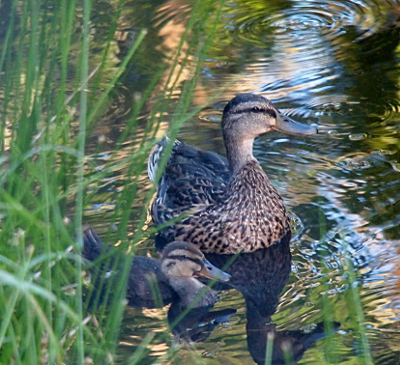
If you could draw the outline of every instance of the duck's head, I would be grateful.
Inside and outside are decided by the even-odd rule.
[[[259,135],[274,130],[291,134],[308,135],[317,134],[318,130],[316,126],[301,124],[280,113],[278,109],[274,107],[270,101],[262,96],[248,93],[239,94],[230,101],[224,108],[222,120],[222,128],[226,138],[234,136],[249,139],[253,139]]]
[[[170,279],[178,278],[205,277],[211,279],[216,279],[222,281],[227,281],[230,279],[230,275],[220,270],[209,262],[204,256],[202,252],[193,245],[187,242],[181,242],[175,241],[166,246],[163,252],[161,260],[161,268],[164,274]]]

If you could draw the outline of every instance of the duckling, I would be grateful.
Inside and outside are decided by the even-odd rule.
[[[289,219],[282,199],[253,155],[252,151],[254,139],[261,134],[274,130],[291,134],[310,135],[318,133],[318,127],[301,124],[281,114],[267,98],[252,94],[239,94],[225,106],[222,118],[222,131],[226,149],[227,159],[213,152],[202,151],[177,140],[173,142],[172,151],[160,180],[157,193],[151,207],[151,215],[155,225],[161,225],[184,213],[187,217],[161,231],[157,239],[159,247],[174,240],[182,240],[194,244],[203,252],[234,254],[241,252],[249,252],[268,247],[282,241],[289,242],[291,237]],[[159,160],[169,140],[162,140],[155,148],[149,158],[148,171],[150,180],[155,184]]]
[[[201,307],[214,305],[217,299],[217,292],[209,288],[196,278],[201,276],[211,279],[217,279],[223,281],[228,281],[230,276],[217,268],[205,259],[204,255],[191,243],[175,241],[167,245],[162,253],[161,262],[148,257],[134,256],[128,279],[127,298],[129,306],[153,308],[159,307],[161,303],[165,305],[171,302],[177,302],[183,307]],[[83,233],[84,246],[82,253],[83,257],[90,261],[96,261],[102,254],[110,252],[110,248],[104,249],[103,243],[92,228],[86,228]],[[95,284],[99,284],[102,279],[97,273]],[[161,300],[157,301],[154,297],[158,290]],[[108,267],[113,268],[114,257],[110,261]],[[101,271],[104,275],[108,271],[104,266]]]

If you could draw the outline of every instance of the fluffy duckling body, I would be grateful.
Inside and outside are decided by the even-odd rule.
[[[184,307],[190,306],[195,307],[211,306],[217,301],[217,293],[200,282],[197,277],[201,276],[228,282],[230,276],[212,265],[196,247],[186,242],[172,242],[165,247],[160,261],[147,257],[139,256],[134,257],[128,278],[127,299],[130,306],[151,308],[163,306],[171,302],[177,302]],[[86,228],[83,235],[84,240],[83,257],[90,261],[94,261],[100,258],[102,254],[109,252],[110,248],[103,248],[104,244],[91,228]],[[107,268],[113,269],[113,260],[109,260]],[[103,267],[102,274],[106,275],[109,270]],[[101,277],[96,274],[99,282]],[[114,276],[119,275],[117,270]]]
[[[273,186],[252,152],[254,139],[261,134],[276,130],[292,134],[310,135],[318,132],[317,127],[300,124],[283,115],[264,97],[251,94],[239,94],[228,103],[223,111],[222,128],[227,155],[227,159],[213,152],[207,152],[187,145],[179,141],[174,142],[172,151],[158,186],[158,191],[151,208],[151,216],[156,225],[164,224],[171,219],[185,213],[189,216],[165,229],[159,234],[159,241],[166,243],[176,240],[191,242],[204,252],[235,254],[239,252],[250,252],[267,247],[282,241],[289,241],[291,236],[289,219],[282,198]],[[148,170],[150,179],[155,183],[158,162],[168,141],[164,140],[157,145],[149,159]]]

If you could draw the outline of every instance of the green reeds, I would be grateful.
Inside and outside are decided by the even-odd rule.
[[[13,364],[84,363],[90,359],[95,363],[114,363],[120,325],[123,315],[126,280],[122,280],[108,295],[110,306],[103,306],[97,311],[89,310],[83,301],[85,288],[83,271],[84,267],[80,255],[85,206],[92,195],[86,195],[87,186],[102,179],[119,165],[127,166],[129,178],[117,200],[113,220],[120,223],[116,237],[122,238],[121,252],[128,252],[118,264],[126,278],[136,243],[142,239],[144,233],[142,229],[146,218],[146,206],[142,209],[137,229],[130,243],[126,239],[132,204],[137,197],[137,184],[145,166],[147,156],[153,144],[151,140],[170,104],[176,103],[176,113],[170,124],[170,137],[174,138],[182,124],[194,115],[189,106],[210,41],[214,34],[221,7],[214,1],[195,1],[192,13],[187,15],[186,28],[178,48],[170,60],[160,68],[154,67],[154,73],[139,102],[135,103],[133,110],[114,152],[118,152],[137,130],[139,116],[143,116],[143,108],[151,98],[154,102],[138,149],[115,164],[110,163],[103,171],[89,174],[90,168],[86,156],[86,144],[89,132],[93,130],[112,100],[111,91],[121,84],[140,45],[148,41],[146,28],[139,30],[137,38],[119,63],[114,62],[116,50],[114,32],[118,25],[124,1],[110,1],[111,21],[107,35],[96,44],[91,31],[97,30],[93,12],[96,2],[83,1],[13,0],[0,3],[0,10],[8,19],[7,28],[1,33],[0,60],[1,147],[0,202],[1,231],[0,266],[0,300],[1,304],[0,345],[0,363]],[[191,69],[191,79],[181,88],[179,77],[184,67]],[[141,357],[142,349],[132,356],[131,363],[136,363]],[[181,92],[177,102],[171,98],[179,88]],[[151,335],[144,340],[144,345],[153,339]],[[67,218],[72,218],[73,224],[66,224]],[[217,8],[216,15],[208,15]],[[150,202],[151,191],[145,201]],[[210,31],[204,35],[205,27]]]
[[[364,315],[363,305],[361,299],[359,285],[354,268],[353,262],[350,256],[347,243],[345,243],[344,265],[348,283],[348,301],[350,310],[349,313],[356,326],[355,331],[357,335],[356,339],[358,356],[360,364],[371,365],[374,363],[371,352],[370,343],[367,336],[365,316]]]

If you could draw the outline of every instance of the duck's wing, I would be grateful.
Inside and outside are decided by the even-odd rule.
[[[153,220],[157,225],[165,223],[172,218],[196,207],[201,209],[220,200],[225,191],[230,175],[228,163],[226,158],[213,152],[204,151],[186,144],[179,141],[175,141],[172,151],[159,184],[157,195],[154,201],[151,209],[151,213]],[[157,154],[161,157],[162,151],[158,150]],[[160,146],[166,145],[163,140]],[[154,151],[151,157],[154,157]]]

